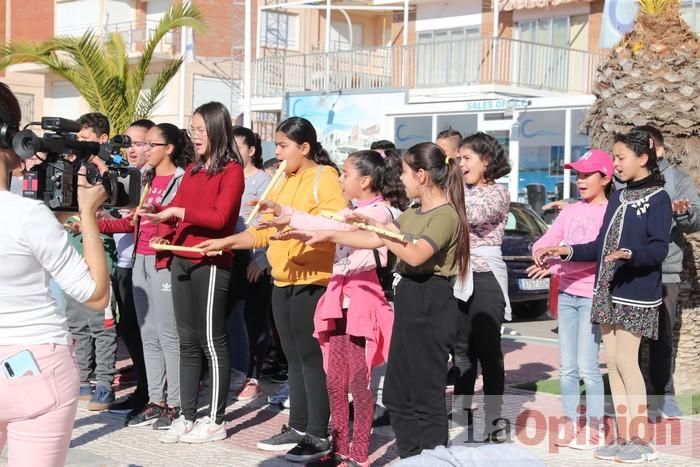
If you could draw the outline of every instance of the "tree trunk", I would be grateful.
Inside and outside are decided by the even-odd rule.
[[[677,349],[674,381],[677,394],[700,394],[700,278],[697,273],[700,268],[700,233],[687,236],[689,243],[685,250],[683,269],[681,275],[682,281],[680,289],[679,306],[677,312],[677,322],[675,332],[675,338],[677,342]]]

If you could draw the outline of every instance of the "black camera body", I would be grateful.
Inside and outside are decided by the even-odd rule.
[[[30,130],[18,131],[12,135],[11,144],[16,154],[26,160],[39,152],[47,154],[46,158],[25,175],[23,186],[23,196],[44,201],[50,209],[58,211],[78,211],[77,191],[78,183],[78,170],[82,164],[87,168],[86,178],[90,184],[102,183],[109,197],[104,207],[125,208],[135,208],[140,201],[141,181],[141,174],[139,169],[132,167],[122,158],[121,150],[132,145],[130,138],[125,135],[119,135],[102,144],[77,140],[75,133],[80,131],[80,125],[75,121],[54,117],[42,117],[41,126],[45,133],[40,137]],[[100,159],[107,165],[107,171],[100,174],[97,166],[89,161],[93,156]],[[0,134],[0,140],[6,135]]]

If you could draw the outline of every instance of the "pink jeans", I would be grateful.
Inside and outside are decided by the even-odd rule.
[[[42,345],[0,346],[0,361],[24,349],[31,350],[42,374],[35,376],[27,376],[10,380],[0,371],[0,452],[7,441],[9,467],[61,466],[65,464],[77,408],[79,388],[79,376],[72,349],[67,345],[43,344]]]

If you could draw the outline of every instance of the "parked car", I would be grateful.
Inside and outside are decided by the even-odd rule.
[[[529,279],[526,270],[532,264],[532,248],[535,242],[546,232],[548,227],[545,223],[526,203],[511,202],[502,245],[502,254],[508,270],[508,282],[509,296],[513,311],[513,315],[524,318],[533,318],[539,316],[547,311],[547,302],[549,291],[549,278],[541,279]]]

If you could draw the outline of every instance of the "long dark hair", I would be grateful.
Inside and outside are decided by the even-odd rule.
[[[168,123],[162,123],[154,126],[160,131],[165,143],[173,146],[173,151],[169,157],[175,166],[183,169],[187,167],[191,162],[195,160],[195,152],[193,143],[185,130],[181,130],[175,125]],[[153,167],[145,173],[144,177],[145,183],[150,184],[155,176],[155,167]]]
[[[361,176],[366,176],[370,177],[372,181],[370,187],[373,192],[381,194],[392,206],[400,210],[404,210],[408,204],[408,200],[400,178],[401,174],[401,162],[399,157],[398,166],[392,161],[386,161],[379,152],[372,150],[363,150],[352,153],[348,157],[349,160]],[[396,194],[399,190],[403,191],[403,199]]]
[[[434,143],[427,142],[418,144],[408,149],[402,158],[413,171],[423,170],[427,173],[433,184],[441,189],[455,209],[459,218],[457,251],[458,273],[461,279],[465,279],[468,271],[470,254],[468,221],[466,211],[463,177],[457,161],[453,158],[448,158],[442,149]]]
[[[478,155],[483,161],[488,162],[485,177],[487,182],[492,182],[510,173],[511,168],[504,149],[500,143],[491,135],[482,132],[478,132],[464,138],[461,143],[460,148],[466,147]]]
[[[658,159],[656,149],[654,142],[653,135],[646,131],[634,128],[627,133],[616,133],[614,136],[614,143],[622,143],[636,155],[636,157],[640,157],[645,154],[649,157],[646,167],[649,171],[651,175],[655,185],[663,186],[666,181],[658,165]]]
[[[233,129],[229,112],[223,104],[219,102],[208,102],[198,107],[192,114],[199,114],[204,121],[207,134],[209,141],[208,154],[211,161],[208,172],[209,175],[213,175],[223,170],[228,163],[232,161],[242,165],[243,162],[237,147],[233,134]],[[205,161],[199,159],[195,161],[192,169],[192,173],[196,173],[205,167]]]
[[[310,158],[318,164],[331,166],[339,173],[338,167],[330,158],[328,153],[317,139],[317,133],[312,123],[306,119],[301,117],[290,117],[279,124],[276,129],[276,132],[281,132],[291,140],[300,145],[307,143],[310,147]]]
[[[251,158],[251,161],[256,168],[261,169],[263,168],[263,159],[261,139],[258,133],[253,132],[251,129],[241,126],[233,126],[233,137],[243,137],[246,145],[255,149],[255,150]]]

